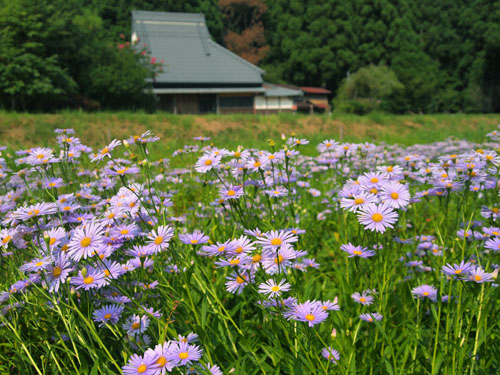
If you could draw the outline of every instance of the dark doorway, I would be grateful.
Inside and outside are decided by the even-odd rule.
[[[199,109],[199,113],[203,114],[208,113],[216,113],[216,95],[214,94],[210,94],[206,95],[199,95],[198,98]]]

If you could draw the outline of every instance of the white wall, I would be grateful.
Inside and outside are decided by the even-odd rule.
[[[255,105],[257,110],[291,110],[293,107],[293,99],[289,97],[267,97],[259,95],[255,97]]]

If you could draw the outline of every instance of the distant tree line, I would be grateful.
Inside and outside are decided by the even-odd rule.
[[[361,114],[377,108],[395,113],[462,112],[500,112],[500,1],[494,0],[313,0],[0,0],[0,107],[18,110],[52,110],[69,107],[82,107],[88,109],[111,108],[154,108],[154,101],[148,89],[161,64],[146,52],[130,47],[131,10],[142,10],[204,13],[212,38],[244,58],[266,70],[265,79],[270,82],[327,87],[335,92],[334,108]]]

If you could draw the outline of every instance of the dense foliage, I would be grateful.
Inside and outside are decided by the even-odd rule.
[[[445,112],[500,112],[500,70],[496,68],[500,57],[500,3],[495,0],[450,1],[362,0],[190,0],[183,1],[167,0],[48,0],[43,2],[32,0],[0,0],[0,71],[1,105],[7,108],[32,109],[63,105],[69,93],[98,101],[103,107],[116,106],[102,96],[102,85],[95,85],[90,65],[98,65],[92,70],[99,70],[100,61],[92,53],[115,44],[120,32],[130,37],[130,14],[133,9],[180,12],[200,12],[205,14],[210,32],[215,40],[265,69],[267,80],[301,85],[326,86],[336,92],[346,76],[370,65],[388,66],[403,86],[398,94],[389,98],[386,109],[396,113]],[[117,59],[116,64],[126,63]],[[133,104],[121,102],[129,107]],[[35,78],[32,82],[26,77]]]
[[[499,298],[498,277],[500,246],[500,131],[492,131],[481,144],[452,140],[433,144],[408,146],[342,143],[329,138],[317,144],[314,157],[301,154],[310,141],[293,136],[259,149],[236,147],[229,150],[206,144],[209,138],[199,136],[167,158],[152,158],[148,150],[159,138],[148,132],[92,150],[70,129],[57,129],[57,148],[32,147],[15,151],[0,147],[0,270],[3,276],[0,282],[0,374],[113,374],[136,375],[193,374],[215,375],[228,374],[494,374],[500,364],[500,324],[497,317]],[[169,166],[184,159],[184,169]]]

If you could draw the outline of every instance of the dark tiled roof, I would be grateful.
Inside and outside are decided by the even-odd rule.
[[[203,14],[133,11],[132,16],[132,30],[140,39],[139,45],[146,43],[151,53],[157,60],[164,59],[163,73],[156,77],[156,82],[163,84],[201,83],[206,84],[262,84],[262,78],[263,70],[248,62],[211,40]]]

